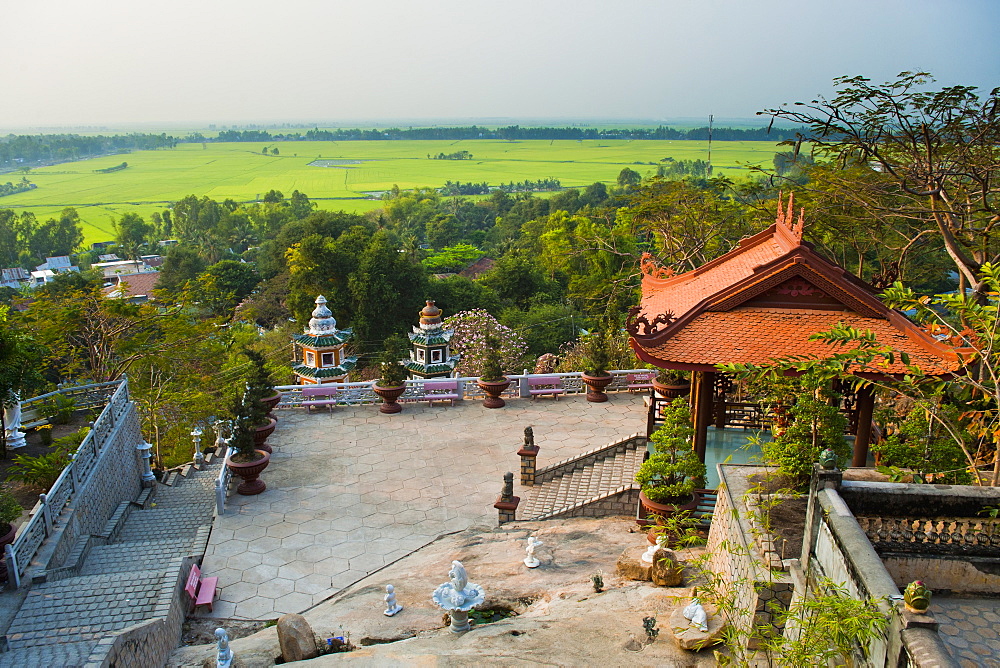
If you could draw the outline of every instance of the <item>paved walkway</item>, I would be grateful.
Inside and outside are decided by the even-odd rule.
[[[336,407],[333,412],[306,413],[304,408],[278,411],[278,427],[269,441],[275,449],[268,469],[262,475],[269,489],[257,497],[230,496],[225,515],[216,518],[202,570],[218,577],[223,593],[214,608],[214,616],[259,619],[306,610],[356,581],[434,540],[439,535],[477,525],[496,525],[498,513],[492,506],[502,487],[503,472],[520,470],[516,452],[523,440],[524,426],[534,426],[539,468],[646,429],[642,395],[612,394],[607,404],[588,403],[582,395],[558,399],[510,400],[505,408],[490,410],[475,401],[457,402],[455,406],[406,404],[403,413],[390,416],[379,414],[376,406]]]
[[[54,666],[82,666],[103,637],[110,633],[168,612],[181,569],[182,557],[199,553],[212,522],[214,501],[213,486],[221,461],[202,471],[189,470],[186,477],[175,475],[171,486],[158,483],[151,508],[132,508],[113,543],[92,547],[77,575],[32,586],[6,634],[10,651],[0,653],[0,668],[50,668]]]
[[[1000,600],[984,598],[965,598],[935,597],[932,602],[931,611],[940,624],[939,633],[955,659],[964,668],[1000,668]]]

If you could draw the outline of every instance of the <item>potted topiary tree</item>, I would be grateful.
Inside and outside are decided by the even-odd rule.
[[[407,369],[398,361],[398,355],[390,348],[382,353],[379,364],[380,378],[372,384],[372,389],[383,401],[379,408],[381,413],[390,414],[398,413],[403,409],[396,401],[405,391],[405,382],[407,375]]]
[[[608,400],[605,389],[611,382],[613,378],[608,369],[610,362],[610,354],[606,332],[593,332],[586,338],[584,349],[585,356],[584,361],[586,368],[582,375],[582,381],[589,387],[585,398],[591,402],[604,402]]]
[[[676,397],[663,411],[664,422],[650,437],[656,451],[641,465],[635,479],[641,486],[640,501],[648,516],[668,517],[679,511],[690,511],[697,507],[700,498],[695,491],[706,475],[706,467],[692,448],[692,438],[694,431],[691,425],[690,409],[685,399]]]
[[[488,408],[499,408],[505,406],[505,402],[500,395],[510,386],[511,382],[503,373],[497,342],[490,336],[486,341],[487,350],[486,357],[481,374],[477,382],[478,386],[487,394],[484,400],[484,406]]]
[[[266,408],[257,401],[250,399],[248,393],[244,393],[241,397],[234,400],[232,407],[231,437],[228,444],[231,450],[228,466],[234,475],[240,477],[243,481],[237,488],[237,492],[244,495],[256,495],[267,489],[265,483],[259,479],[259,475],[269,464],[270,453],[257,447],[254,441],[255,429],[254,425],[256,417]]]
[[[15,540],[17,528],[14,522],[21,516],[23,509],[10,492],[0,487],[0,555],[4,554],[6,545],[11,544]],[[7,567],[5,559],[0,561],[0,581],[6,579]]]
[[[275,392],[274,386],[269,373],[266,369],[266,360],[262,354],[250,348],[245,348],[242,353],[249,359],[252,368],[246,377],[246,386],[245,397],[246,409],[254,427],[253,436],[256,447],[270,452],[270,448],[266,447],[266,440],[275,431],[277,419],[269,415],[271,409],[276,403],[269,405],[269,400]],[[280,392],[277,397],[280,401]]]
[[[281,400],[281,392],[275,389],[273,379],[266,367],[266,360],[263,354],[248,348],[243,351],[253,365],[247,378],[247,382],[253,397],[266,406],[269,417],[271,412]]]
[[[688,395],[690,391],[690,381],[688,377],[688,373],[683,371],[670,369],[660,369],[652,383],[655,391],[663,397],[671,399]]]

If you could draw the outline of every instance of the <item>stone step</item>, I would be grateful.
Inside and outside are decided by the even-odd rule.
[[[49,644],[31,647],[23,647],[0,654],[0,668],[78,668],[83,666],[92,651],[97,644],[96,640],[70,642],[53,642]]]
[[[163,540],[192,539],[199,527],[212,524],[213,506],[193,504],[173,507],[168,504],[162,506],[158,503],[156,508],[132,511],[115,543],[124,543],[146,541],[153,537]]]
[[[10,649],[14,649],[59,643],[84,642],[98,639],[107,632],[121,629],[154,616],[155,606],[166,577],[164,571],[131,571],[126,573],[79,576],[33,586],[6,634]]]
[[[567,466],[565,471],[553,479],[536,485],[523,494],[524,499],[518,513],[519,519],[531,519],[547,515],[555,511],[608,493],[632,483],[645,454],[645,447],[618,448],[608,453],[604,458],[580,467]]]
[[[173,561],[190,552],[191,540],[179,539],[140,541],[92,547],[79,575],[93,575],[117,573],[138,570],[159,570],[168,568]]]

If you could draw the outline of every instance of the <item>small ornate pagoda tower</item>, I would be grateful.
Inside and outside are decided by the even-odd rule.
[[[355,357],[346,357],[344,347],[352,335],[351,329],[338,330],[332,313],[326,305],[327,299],[321,294],[315,299],[316,306],[304,334],[293,335],[293,370],[297,377],[298,384],[316,384],[340,382],[346,379],[347,373],[356,366],[357,361]]]
[[[413,332],[408,335],[413,345],[409,360],[400,360],[410,373],[411,379],[421,379],[447,377],[452,375],[459,360],[459,356],[450,354],[449,344],[454,332],[443,327],[440,309],[436,307],[434,301],[427,300],[425,307],[420,312],[420,325],[413,328]]]

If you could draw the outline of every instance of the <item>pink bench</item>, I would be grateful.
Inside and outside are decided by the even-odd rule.
[[[656,376],[656,372],[651,371],[647,372],[631,373],[626,375],[627,387],[630,393],[638,390],[642,390],[652,388],[652,381]]]
[[[302,391],[302,404],[311,413],[313,406],[329,406],[331,413],[333,406],[337,404],[336,396],[338,391],[336,387],[320,385],[321,386],[305,388]]]
[[[424,394],[424,400],[428,401],[431,406],[434,401],[442,401],[449,400],[453,406],[455,400],[459,398],[458,391],[458,380],[434,380],[423,383]]]
[[[565,393],[560,376],[536,376],[527,378],[529,393],[533,400],[539,396],[553,396],[557,401],[559,396]]]
[[[192,602],[192,612],[196,610],[199,605],[207,605],[210,612],[213,610],[213,603],[219,589],[217,588],[218,577],[212,577],[202,578],[200,570],[197,564],[192,564],[185,588],[185,591],[189,596]]]

